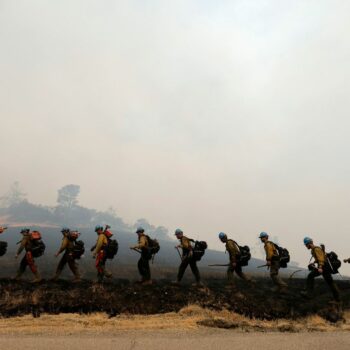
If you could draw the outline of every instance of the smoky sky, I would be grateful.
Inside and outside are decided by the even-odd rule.
[[[34,203],[55,204],[57,189],[69,183],[81,185],[80,204],[103,210],[112,205],[125,221],[131,223],[143,216],[156,225],[163,225],[172,230],[180,226],[189,236],[206,239],[211,247],[223,249],[216,236],[219,231],[226,232],[241,243],[256,246],[258,233],[264,229],[290,249],[294,259],[306,265],[309,254],[301,243],[306,234],[344,256],[350,255],[349,234],[349,172],[349,111],[350,3],[346,1],[248,1],[196,1],[186,0],[171,1],[9,1],[1,0],[0,5],[0,63],[1,173],[0,192],[4,192],[17,179]]]

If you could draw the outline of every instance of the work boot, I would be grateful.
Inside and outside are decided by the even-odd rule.
[[[143,286],[149,285],[152,285],[153,281],[152,283],[152,280],[146,280],[141,283]]]
[[[105,271],[105,274],[104,274],[106,278],[112,278],[113,276],[111,272],[107,271]]]
[[[60,275],[56,273],[50,280],[50,281],[55,282],[58,280]]]
[[[33,283],[38,283],[42,281],[42,279],[39,273],[37,272],[34,274],[35,278],[30,282]]]
[[[81,277],[78,275],[77,275],[72,279],[72,283],[77,283],[81,282]]]
[[[200,281],[197,282],[192,284],[192,286],[199,287],[204,287],[204,284]]]

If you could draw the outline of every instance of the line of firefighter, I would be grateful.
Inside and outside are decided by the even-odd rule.
[[[328,285],[336,301],[340,301],[339,291],[332,277],[332,272],[323,246],[319,247],[314,245],[313,240],[308,237],[304,237],[304,244],[311,252],[314,263],[309,265],[310,272],[307,278],[306,286],[306,290],[301,292],[304,297],[309,298],[312,296],[315,278],[322,275],[325,281]],[[66,227],[61,230],[63,237],[61,246],[55,255],[57,257],[62,253],[64,253],[58,264],[55,275],[52,280],[58,279],[66,264],[68,265],[74,275],[74,282],[80,281],[80,273],[73,253],[74,243],[79,236],[78,231],[72,231]],[[172,283],[179,285],[189,264],[198,286],[202,285],[199,271],[197,265],[197,261],[194,257],[192,244],[193,240],[186,237],[181,229],[176,229],[175,234],[180,243],[175,249],[182,249],[181,263],[178,271],[177,280]],[[273,282],[274,286],[273,290],[284,293],[287,289],[287,285],[279,276],[280,262],[279,253],[276,245],[269,240],[269,235],[265,232],[261,232],[259,237],[264,246],[266,254],[266,265],[270,271],[270,276]],[[98,236],[96,244],[91,249],[96,262],[98,281],[101,282],[104,277],[111,278],[112,274],[105,267],[107,259],[106,248],[112,235],[109,230],[109,225],[105,229],[101,226],[96,226],[95,231]],[[152,254],[149,253],[149,246],[150,238],[145,234],[145,230],[140,226],[136,231],[138,238],[138,244],[129,248],[140,253],[140,258],[138,262],[138,269],[141,276],[141,283],[144,285],[152,284],[150,267],[149,262],[152,258]],[[21,241],[15,257],[18,258],[22,251],[25,250],[25,254],[20,263],[19,269],[15,278],[20,279],[27,266],[28,266],[36,278],[32,282],[40,282],[41,278],[35,263],[32,252],[33,248],[33,243],[32,234],[28,228],[21,230],[23,237]],[[253,281],[243,273],[239,258],[241,253],[239,245],[233,240],[228,238],[225,233],[219,232],[219,238],[223,244],[225,242],[226,250],[229,254],[230,263],[228,265],[227,273],[228,283],[233,284],[233,274],[235,273],[242,279],[249,283]],[[0,235],[8,228],[4,227],[0,227]],[[350,258],[343,261],[350,263]]]

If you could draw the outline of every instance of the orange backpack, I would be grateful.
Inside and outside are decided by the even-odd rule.
[[[31,239],[34,240],[39,240],[43,237],[41,237],[41,233],[38,231],[32,231],[31,234]]]

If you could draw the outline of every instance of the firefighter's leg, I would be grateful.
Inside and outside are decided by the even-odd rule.
[[[61,258],[58,264],[55,275],[54,276],[52,279],[53,280],[57,280],[62,272],[67,262],[67,254],[65,253]]]
[[[31,252],[27,252],[26,255],[28,265],[35,277],[33,281],[31,282],[40,282],[42,280],[37,268],[37,265],[36,267],[35,262]]]
[[[26,254],[22,259],[20,263],[20,265],[15,278],[17,280],[19,280],[25,271],[27,266],[27,263]]]
[[[103,256],[103,251],[101,251],[97,254],[96,261],[96,265],[98,281],[101,282],[103,281],[104,273]]]
[[[241,266],[237,264],[235,268],[235,271],[238,276],[242,279],[246,281],[251,281],[251,280],[247,275],[243,273],[242,268]]]
[[[324,270],[323,277],[325,281],[329,287],[333,295],[335,301],[339,302],[340,300],[340,293],[338,288],[334,281],[332,276],[330,272]]]
[[[179,267],[177,278],[177,280],[179,283],[182,279],[187,267],[189,263],[188,258],[185,257],[181,263]]]
[[[234,269],[232,265],[231,264],[228,266],[227,273],[227,282],[230,284],[234,284]]]
[[[80,276],[81,278],[79,271],[78,266],[75,259],[74,259],[72,255],[69,255],[67,259],[68,265],[73,274],[74,274],[75,280],[80,280]]]
[[[272,261],[272,263],[270,267],[270,276],[273,282],[278,289],[284,288],[288,285],[284,282],[282,280],[279,276],[279,262],[277,261]]]
[[[197,266],[197,262],[196,261],[192,259],[190,262],[190,266],[193,274],[197,283],[200,283],[201,280],[199,270]]]

